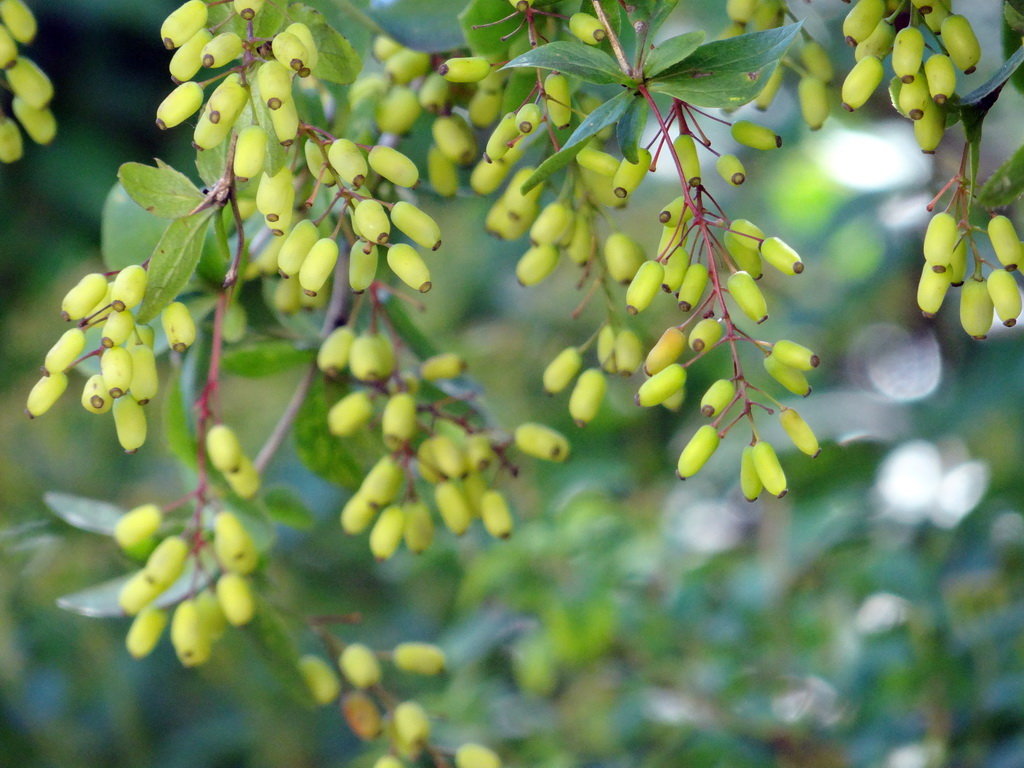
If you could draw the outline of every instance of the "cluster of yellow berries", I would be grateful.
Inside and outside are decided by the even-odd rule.
[[[15,120],[0,110],[0,163],[12,163],[23,156],[23,141],[18,125],[36,144],[49,144],[56,136],[57,124],[49,105],[55,93],[51,81],[35,62],[19,53],[19,45],[31,44],[37,33],[37,22],[32,12],[22,0],[0,0],[0,68],[3,72],[5,87],[13,93],[11,107]]]
[[[420,704],[412,700],[395,703],[382,687],[383,671],[381,659],[388,660],[400,671],[423,675],[435,675],[445,671],[446,661],[444,651],[435,645],[419,642],[402,642],[389,652],[376,652],[362,643],[345,643],[332,666],[319,656],[310,654],[302,657],[299,663],[301,673],[315,701],[323,706],[341,699],[341,711],[354,734],[364,741],[387,740],[390,752],[376,759],[373,768],[401,768],[406,765],[402,758],[413,761],[427,748],[435,749],[431,743],[432,730],[429,716]],[[455,768],[500,768],[502,762],[495,752],[479,744],[466,743],[454,751]]]
[[[146,439],[147,425],[144,407],[157,393],[159,383],[154,346],[156,332],[151,326],[136,322],[138,310],[145,297],[148,279],[146,267],[131,265],[112,275],[97,272],[85,275],[62,299],[61,313],[64,320],[75,322],[75,326],[64,333],[45,355],[42,376],[27,397],[26,412],[31,419],[48,411],[68,388],[68,372],[91,357],[99,357],[99,372],[88,376],[82,391],[81,404],[88,412],[99,414],[112,412],[118,439],[124,451],[132,453],[142,446]],[[188,308],[180,302],[172,302],[161,313],[161,323],[168,346],[176,351],[185,351],[196,339],[196,327]]]
[[[912,120],[916,139],[923,152],[934,153],[945,132],[948,102],[957,90],[957,70],[966,75],[973,73],[981,57],[981,47],[968,19],[951,11],[952,0],[913,0],[910,12],[904,16],[907,24],[897,31],[893,19],[894,4],[881,0],[857,0],[843,22],[843,33],[848,43],[855,46],[856,63],[842,85],[842,100],[845,110],[854,111],[866,102],[884,79],[884,60],[891,55],[891,66],[896,76],[891,85],[893,102],[900,114]],[[941,50],[929,53],[922,25],[929,30],[928,39],[939,42]]]
[[[213,645],[224,633],[228,625],[239,627],[248,624],[255,614],[256,604],[249,576],[259,564],[259,555],[251,537],[236,514],[223,510],[215,513],[210,532],[166,536],[152,548],[144,567],[126,579],[119,595],[119,603],[125,614],[135,617],[126,637],[126,647],[134,658],[143,658],[154,649],[170,619],[170,640],[183,666],[197,666],[209,660]],[[117,523],[114,534],[117,541],[124,549],[133,550],[152,541],[165,520],[161,510],[156,504],[146,504],[127,512]],[[211,561],[207,553],[211,547],[215,556]]]
[[[919,307],[926,316],[933,316],[938,312],[950,287],[962,286],[960,297],[960,321],[965,333],[980,340],[987,336],[995,315],[1008,327],[1014,326],[1022,310],[1021,293],[1014,275],[1021,263],[1024,247],[1011,220],[1003,215],[992,216],[987,225],[987,235],[1000,267],[990,267],[986,275],[982,269],[984,262],[978,255],[973,240],[976,231],[946,210],[937,214],[930,220],[923,243],[924,262],[918,286],[917,299]]]
[[[513,520],[506,498],[487,477],[502,469],[514,472],[505,455],[511,439],[493,430],[474,428],[467,419],[445,410],[443,382],[460,377],[466,368],[463,360],[453,353],[443,353],[421,361],[412,371],[399,369],[394,341],[385,333],[355,332],[350,326],[336,328],[321,345],[317,360],[319,368],[332,377],[346,373],[360,385],[332,406],[328,413],[328,430],[342,439],[364,431],[372,420],[378,419],[386,453],[376,462],[341,512],[340,522],[346,533],[357,534],[370,528],[369,546],[377,559],[389,559],[402,543],[412,552],[423,552],[434,538],[434,521],[428,505],[422,500],[419,481],[430,486],[434,505],[445,526],[456,535],[463,535],[478,516],[489,534],[503,539],[512,532]],[[526,453],[559,462],[568,456],[569,447],[563,436],[538,425],[523,425],[515,432],[515,444]]]

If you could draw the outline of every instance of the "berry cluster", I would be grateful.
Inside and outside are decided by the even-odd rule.
[[[35,62],[19,53],[19,45],[31,44],[37,33],[37,24],[33,13],[22,0],[0,0],[0,68],[3,72],[5,87],[14,94],[10,106],[16,121],[0,109],[0,163],[10,163],[20,159],[23,153],[23,143],[19,125],[34,142],[44,145],[53,141],[58,125],[49,107],[54,91],[51,81]]]

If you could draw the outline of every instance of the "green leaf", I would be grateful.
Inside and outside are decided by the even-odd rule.
[[[509,39],[500,39],[515,32],[521,21],[519,17],[510,13],[511,9],[506,0],[472,0],[459,15],[459,21],[468,45],[473,53],[491,59],[498,59],[506,55],[509,48]],[[501,18],[506,20],[497,23]]]
[[[138,312],[137,323],[147,323],[154,319],[165,307],[176,299],[191,278],[200,257],[204,238],[213,210],[209,209],[171,222],[150,257],[148,286],[144,300]]]
[[[104,501],[90,499],[57,492],[49,492],[43,495],[44,503],[59,517],[76,528],[106,535],[112,535],[117,521],[126,511],[120,507]]]
[[[1000,207],[1011,204],[1024,193],[1024,146],[1021,146],[1008,160],[989,177],[978,193],[978,202],[982,205],[989,208]]]
[[[640,16],[648,16],[649,34],[655,35],[678,4],[679,0],[653,0],[650,4],[654,6]]]
[[[196,165],[197,171],[204,184],[211,187],[220,179],[225,169],[228,146],[229,142],[225,141],[213,148],[196,152]],[[238,119],[238,124],[247,124],[247,116],[252,114],[248,104]],[[255,78],[250,83],[252,97],[249,102],[255,99],[257,91]],[[268,141],[268,153],[274,152],[274,146]],[[275,135],[268,131],[269,135]]]
[[[248,377],[261,377],[271,375],[312,362],[316,356],[316,350],[297,348],[294,342],[283,340],[264,340],[228,348],[222,357],[222,367],[228,373]]]
[[[120,270],[130,265],[141,263],[151,253],[167,226],[165,221],[147,212],[132,199],[119,182],[113,185],[104,203],[101,220],[101,250],[104,263],[109,270]]]
[[[682,34],[671,38],[659,44],[648,54],[644,68],[645,75],[651,78],[656,77],[666,70],[682,61],[698,49],[705,39],[705,32],[699,30]]]
[[[650,85],[650,89],[701,107],[731,108],[747,103],[758,94],[799,31],[801,23],[794,23],[780,28],[746,34],[702,45],[688,57],[663,71]]]
[[[505,84],[502,98],[501,115],[518,110],[530,96],[537,81],[535,71],[525,69],[511,72]]]
[[[297,416],[293,431],[297,455],[304,465],[318,475],[345,488],[354,489],[362,482],[364,473],[342,440],[330,434],[327,428],[327,412],[336,400],[333,396],[329,399],[323,379],[317,376]]]
[[[616,122],[632,104],[634,96],[630,91],[623,91],[594,110],[576,129],[559,152],[547,158],[523,185],[522,189],[524,193],[546,180],[554,173],[569,164],[584,147],[588,139],[604,128]]]
[[[161,218],[174,219],[186,216],[204,200],[204,196],[186,176],[158,159],[156,167],[134,162],[124,163],[119,167],[118,178],[128,195],[146,211]]]
[[[271,519],[276,522],[298,530],[309,530],[315,523],[315,518],[299,496],[292,488],[285,486],[279,486],[267,490],[263,497],[263,502]]]
[[[251,538],[255,548],[261,555],[271,550],[276,538],[276,531],[267,511],[259,501],[242,498],[232,492],[225,501],[225,506],[235,514]]]
[[[464,44],[462,29],[454,21],[465,4],[465,0],[371,0],[366,12],[391,37],[407,47],[426,52],[441,52],[460,47]]]
[[[312,703],[311,695],[300,673],[298,664],[299,658],[298,646],[282,614],[257,592],[254,596],[256,603],[256,608],[252,622],[248,626],[245,635],[251,639],[267,662],[273,675],[292,697],[305,703]]]
[[[1000,91],[1007,81],[1016,71],[1024,61],[1024,47],[1018,47],[1010,57],[988,81],[963,97],[960,102],[962,106],[975,107],[988,111],[998,97]]]
[[[616,124],[616,138],[623,156],[632,163],[636,163],[638,159],[638,147],[647,119],[649,107],[645,99],[637,93],[630,102],[625,113]]]
[[[611,56],[582,42],[556,41],[536,48],[518,56],[506,64],[502,69],[522,67],[530,67],[554,70],[577,76],[588,82],[596,84],[608,84],[627,83],[628,81]]]
[[[309,27],[317,47],[318,57],[317,63],[311,74],[321,80],[341,84],[352,83],[362,70],[362,59],[344,36],[327,23],[323,15],[314,9],[302,4],[295,4],[288,7],[289,16],[292,20],[304,23]]]
[[[416,356],[423,359],[436,355],[439,351],[434,342],[425,335],[420,325],[409,316],[408,305],[400,300],[395,299],[390,295],[386,295],[380,304],[395,331],[403,341]]]

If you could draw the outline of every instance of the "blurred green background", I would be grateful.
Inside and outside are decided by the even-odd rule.
[[[452,657],[451,673],[439,681],[393,676],[394,688],[422,699],[436,716],[440,742],[485,741],[518,767],[831,766],[1015,768],[1024,764],[1024,514],[1020,331],[1001,329],[981,344],[964,338],[951,304],[935,322],[922,319],[913,302],[926,203],[959,162],[958,137],[950,135],[934,161],[922,161],[907,124],[894,118],[884,99],[809,136],[789,91],[762,118],[786,138],[783,152],[745,155],[751,181],[719,198],[726,210],[784,238],[802,253],[808,269],[796,279],[768,277],[772,314],[764,333],[808,343],[825,359],[811,398],[798,406],[826,444],[816,461],[784,451],[791,492],[785,499],[746,504],[735,486],[739,446],[728,443],[699,477],[680,485],[671,473],[678,450],[700,421],[692,409],[640,413],[631,403],[636,381],[615,381],[601,415],[582,432],[570,425],[564,399],[542,396],[539,373],[558,350],[589,335],[596,314],[572,321],[575,274],[565,266],[537,289],[521,289],[511,272],[523,244],[499,243],[462,224],[486,211],[486,200],[422,201],[447,233],[435,284],[420,318],[435,344],[464,353],[499,422],[545,421],[572,436],[575,458],[565,466],[530,466],[508,490],[521,517],[511,540],[494,544],[477,530],[458,542],[442,535],[429,553],[374,564],[361,537],[346,539],[336,524],[342,494],[307,472],[287,449],[272,465],[269,483],[295,486],[317,520],[310,531],[279,530],[278,553],[261,588],[271,602],[300,614],[365,612],[367,620],[342,634],[384,648],[404,638],[439,641]],[[121,163],[159,157],[191,173],[187,129],[160,134],[151,115],[170,86],[156,29],[174,4],[67,0],[35,6],[42,29],[30,53],[54,79],[60,133],[54,145],[0,170],[0,391],[7,406],[0,411],[0,764],[30,768],[370,766],[378,750],[359,746],[333,708],[313,711],[294,701],[245,631],[232,631],[203,669],[183,670],[166,642],[147,660],[133,663],[123,648],[124,620],[93,620],[58,610],[55,599],[133,567],[107,538],[73,529],[46,510],[41,494],[55,490],[119,503],[168,502],[189,489],[157,432],[137,457],[120,453],[109,417],[90,417],[68,397],[48,415],[30,424],[20,411],[43,355],[61,330],[59,298],[80,275],[99,266],[99,211]],[[296,373],[231,382],[227,421],[244,424],[243,439],[257,445],[295,385]],[[1018,141],[1022,98],[1007,89],[987,124],[983,168],[994,169]],[[819,1],[795,9],[846,63],[835,27],[846,5]],[[725,26],[718,3],[681,3],[678,29]],[[675,195],[669,177],[646,186],[629,213],[654,210]],[[998,40],[998,2],[967,9],[986,41]],[[727,369],[723,358],[693,371],[693,396]],[[654,312],[633,326],[650,342],[672,314]],[[624,218],[626,230],[645,240],[651,228],[640,213]],[[977,79],[1000,64],[992,42]]]

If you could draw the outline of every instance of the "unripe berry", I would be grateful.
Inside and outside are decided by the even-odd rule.
[[[351,643],[345,647],[339,658],[339,666],[346,680],[357,688],[362,689],[368,688],[378,684],[381,678],[381,670],[379,662],[373,651],[368,647],[359,643]]]
[[[679,478],[684,480],[696,474],[701,469],[717,448],[721,439],[717,429],[710,425],[702,425],[695,433],[680,454],[677,466],[677,474]]]
[[[444,671],[446,666],[446,658],[444,653],[437,645],[419,642],[404,642],[396,646],[393,651],[393,660],[397,668],[406,671],[424,675],[435,675]]]
[[[435,145],[431,145],[428,154],[427,160],[428,178],[435,193],[443,197],[453,197],[459,189],[459,179],[455,164],[440,151]]]
[[[248,579],[238,573],[224,573],[217,582],[216,591],[217,598],[227,622],[233,626],[243,626],[252,620],[255,610],[255,604]]]
[[[526,251],[516,264],[515,271],[517,279],[522,286],[532,286],[541,282],[548,277],[558,264],[559,254],[557,247],[549,244],[534,245]]]
[[[3,0],[0,4],[0,19],[12,37],[20,43],[25,44],[31,43],[36,36],[37,28],[37,22],[31,10],[22,0]]]
[[[826,83],[830,83],[834,76],[834,71],[830,57],[826,49],[818,42],[812,40],[804,43],[800,52],[801,59],[809,75]]]
[[[63,373],[52,373],[51,375],[42,377],[33,387],[28,396],[25,411],[29,418],[35,418],[44,414],[49,410],[66,390],[68,382],[67,376]]]
[[[592,45],[597,45],[607,38],[607,33],[599,19],[589,13],[579,12],[573,14],[569,20],[569,29],[571,33],[583,42]]]
[[[642,248],[638,242],[628,235],[622,232],[613,232],[606,240],[604,244],[604,256],[609,275],[614,281],[626,284],[632,280],[644,262],[644,256]]]
[[[944,104],[956,90],[956,83],[957,79],[955,70],[952,60],[946,55],[937,53],[932,55],[925,61],[924,72],[932,99],[938,104]]]
[[[773,447],[768,442],[760,441],[752,447],[751,456],[754,467],[765,489],[770,493],[780,498],[788,492],[786,477]]]
[[[435,118],[432,125],[432,134],[434,142],[441,152],[455,163],[464,166],[471,164],[477,156],[476,138],[470,127],[461,116],[454,114]]]
[[[566,204],[556,200],[544,207],[532,225],[530,231],[530,239],[535,244],[557,244],[561,242],[567,233],[571,231],[573,220],[572,209]]]
[[[397,84],[406,84],[426,74],[430,67],[430,54],[403,48],[388,57],[385,62],[385,70]]]
[[[1022,245],[1014,226],[1011,220],[1005,216],[999,215],[989,220],[987,230],[993,249],[1000,263],[1009,271],[1015,270],[1021,262],[1022,254]]]
[[[428,549],[433,540],[434,532],[434,522],[428,507],[420,502],[413,502],[403,505],[405,522],[403,536],[406,547],[413,553],[418,554]]]
[[[418,103],[421,108],[436,114],[440,113],[448,108],[451,100],[451,88],[448,81],[436,72],[427,76],[420,87],[417,96]]]
[[[701,399],[700,408],[702,415],[709,418],[717,416],[724,410],[733,403],[736,395],[736,385],[732,379],[719,379],[710,386]]]
[[[746,179],[746,173],[743,165],[739,158],[731,154],[722,154],[716,162],[716,170],[723,179],[733,186],[738,186],[744,183]]]
[[[490,63],[484,57],[463,57],[447,59],[438,69],[438,73],[450,82],[461,83],[475,83],[484,79],[491,71]]]
[[[180,661],[184,666],[189,667],[200,665],[208,660],[211,652],[211,640],[204,628],[194,600],[187,599],[179,603],[172,617],[170,634],[173,647]]]
[[[56,120],[51,110],[47,107],[39,108],[34,108],[22,99],[16,96],[12,101],[11,106],[16,117],[25,131],[34,142],[41,145],[46,145],[52,142],[57,132]]]
[[[187,307],[182,302],[173,302],[163,310],[161,317],[162,326],[170,348],[177,352],[183,352],[194,343],[196,336],[196,327],[193,319]]]
[[[383,381],[390,377],[395,368],[394,349],[388,338],[379,334],[365,334],[357,337],[353,343],[350,354],[350,368],[354,376],[361,381]]]
[[[334,435],[344,437],[352,435],[365,425],[373,415],[372,401],[365,390],[356,390],[338,401],[328,412],[327,422],[329,431]]]
[[[293,22],[286,27],[284,31],[296,36],[302,43],[306,50],[308,58],[304,62],[307,68],[311,70],[317,66],[319,54],[316,43],[311,31],[307,25],[301,22]],[[299,73],[304,77],[310,73]]]
[[[156,598],[167,587],[158,584],[149,579],[144,571],[138,571],[123,584],[118,596],[118,604],[126,615],[136,615]]]
[[[1011,327],[1015,325],[1022,309],[1022,301],[1020,292],[1013,274],[1003,269],[996,269],[989,273],[986,283],[988,291],[996,312],[1004,326]]]
[[[24,149],[21,134],[17,124],[14,120],[0,116],[0,162],[7,163],[13,163],[22,157]]]
[[[666,329],[647,355],[644,364],[644,372],[649,376],[653,376],[678,359],[685,349],[686,343],[686,335],[678,328],[673,326]]]
[[[501,91],[489,91],[479,87],[473,94],[467,106],[469,120],[472,125],[479,128],[485,128],[493,124],[501,114],[503,95]]]
[[[713,348],[719,341],[722,337],[724,330],[722,325],[716,318],[704,318],[695,325],[690,334],[689,345],[697,353]]]
[[[80,280],[63,298],[61,307],[62,311],[62,317],[66,320],[78,320],[86,316],[89,311],[105,296],[108,284],[107,278],[102,273],[91,273],[83,276]]]
[[[271,43],[275,59],[283,66],[296,72],[301,76],[308,76],[310,69],[309,65],[310,53],[303,41],[294,32],[282,31],[275,35]]]
[[[950,277],[950,284],[954,286],[959,286],[963,284],[967,273],[967,239],[962,237],[954,248],[949,266],[948,265],[947,271]]]
[[[953,63],[966,74],[971,74],[976,69],[976,65],[981,57],[981,46],[968,19],[960,14],[952,14],[942,20],[940,30],[942,41]]]
[[[420,292],[428,292],[432,286],[429,269],[416,249],[405,243],[391,245],[387,252],[388,265],[398,278],[411,288]]]
[[[381,133],[392,133],[398,135],[404,135],[411,130],[422,111],[420,100],[415,91],[405,85],[393,85],[379,103],[375,111],[375,118]]]
[[[820,129],[828,117],[830,109],[828,98],[828,90],[826,82],[816,77],[806,76],[801,78],[798,87],[798,96],[802,116],[811,131]]]
[[[668,293],[675,293],[679,291],[690,265],[690,254],[684,247],[677,247],[664,263],[664,271],[662,281],[662,290]]]
[[[701,182],[701,167],[695,141],[692,135],[686,134],[681,134],[673,141],[673,147],[683,169],[683,173],[691,187],[699,186]]]
[[[909,82],[900,84],[896,107],[905,115],[913,120],[921,120],[929,108],[934,109],[927,83],[923,76]]]
[[[932,266],[944,267],[950,263],[953,249],[960,237],[959,226],[955,217],[946,211],[934,215],[929,222],[924,238],[923,249],[925,261]]]
[[[343,370],[347,365],[352,344],[355,338],[355,333],[348,326],[341,326],[333,330],[322,343],[317,356],[317,364],[319,369],[325,373],[336,374]]]
[[[607,383],[603,372],[597,368],[590,368],[582,373],[577,380],[570,397],[568,408],[571,416],[578,427],[584,427],[596,416],[606,391]]]
[[[758,94],[753,103],[758,110],[765,111],[770,107],[782,86],[784,73],[782,67],[776,67],[771,74]]]
[[[463,535],[472,522],[473,512],[468,499],[462,488],[454,481],[449,480],[438,483],[434,489],[434,499],[439,513],[447,528],[457,536]]]
[[[572,120],[571,99],[569,83],[565,76],[557,73],[551,73],[545,77],[543,91],[549,120],[554,127],[561,129],[568,127]]]
[[[410,701],[400,703],[393,711],[393,720],[396,736],[400,744],[406,749],[415,750],[427,742],[430,736],[430,723],[424,710],[418,703]]]
[[[867,57],[875,57],[883,60],[889,55],[893,48],[895,33],[894,27],[883,19],[876,26],[869,36],[863,40],[856,46],[854,54],[855,62]]]
[[[277,141],[283,146],[291,146],[298,134],[299,120],[297,106],[293,99],[283,103],[279,109],[270,112],[271,125]]]
[[[844,109],[851,112],[860,107],[867,101],[882,81],[884,74],[884,69],[879,58],[872,56],[865,56],[855,65],[844,80],[841,91],[842,105]]]
[[[799,450],[812,458],[818,457],[820,451],[820,447],[817,439],[810,427],[795,409],[783,408],[780,413],[780,423],[795,446]]]
[[[0,69],[6,69],[14,64],[18,55],[18,45],[5,26],[0,25]]]
[[[227,511],[221,511],[214,517],[214,548],[218,561],[225,570],[243,575],[251,573],[258,565],[259,555],[251,536],[235,514]]]
[[[928,105],[921,118],[914,123],[914,130],[915,138],[924,154],[933,154],[943,138],[946,126],[946,111],[933,103]]]
[[[100,359],[100,370],[109,393],[115,399],[120,398],[128,392],[130,386],[132,371],[132,362],[130,354],[126,348],[117,346],[105,350]]]
[[[129,312],[120,312],[112,310],[108,315],[103,325],[101,343],[103,347],[108,348],[124,344],[127,342],[134,330],[134,316]]]
[[[426,381],[432,381],[457,378],[466,370],[466,362],[461,356],[455,353],[440,353],[425,360],[420,364],[419,377]]]
[[[568,347],[560,352],[549,364],[543,374],[543,385],[546,392],[553,394],[560,392],[566,388],[576,376],[582,365],[582,355],[577,347]]]
[[[734,140],[743,145],[754,149],[765,150],[775,149],[782,146],[782,138],[769,128],[747,120],[741,120],[734,123],[731,128],[731,134]]]
[[[271,60],[261,63],[256,72],[256,80],[261,98],[272,111],[280,109],[283,104],[292,100],[292,71],[286,66],[277,61]]]
[[[499,538],[508,538],[511,534],[513,526],[513,519],[505,498],[498,490],[489,489],[483,495],[480,502],[480,515],[485,528],[492,537]],[[438,671],[443,670],[443,656],[441,657],[441,665]]]
[[[355,293],[363,293],[374,281],[378,264],[378,246],[357,240],[351,247],[349,257],[349,285]]]
[[[193,142],[199,149],[211,149],[219,145],[230,133],[235,121],[248,101],[249,95],[248,88],[242,84],[237,74],[233,74],[223,81],[212,93],[203,112],[198,121],[193,136]]]
[[[961,324],[967,334],[976,339],[985,339],[993,322],[994,304],[984,281],[972,279],[967,281],[961,290],[960,305],[960,318]]]
[[[638,160],[635,164],[623,157],[612,179],[612,186],[614,194],[620,198],[626,198],[639,186],[649,171],[652,159],[650,151],[644,148],[637,149]]]
[[[140,265],[130,265],[119,272],[112,282],[110,296],[112,308],[119,313],[139,305],[144,297],[148,281],[148,271]]]
[[[753,501],[757,499],[764,487],[755,465],[754,461],[753,446],[749,445],[744,447],[741,455],[740,478],[740,486],[743,496],[749,501]]]
[[[241,38],[235,33],[228,31],[219,34],[213,38],[203,47],[201,57],[202,65],[207,68],[221,67],[241,56],[243,47]]]
[[[435,220],[416,206],[405,201],[398,201],[392,208],[390,213],[392,223],[407,236],[416,243],[431,250],[437,250],[441,244],[441,231]]]
[[[379,507],[389,504],[395,497],[401,487],[404,477],[401,467],[388,455],[384,455],[371,469],[365,478],[358,492],[365,495],[366,499]]]
[[[553,461],[564,461],[568,456],[570,451],[569,444],[565,437],[555,430],[537,423],[526,423],[517,427],[514,433],[514,441],[517,448],[524,453],[533,457]]]
[[[802,371],[784,363],[772,353],[764,358],[764,366],[767,373],[785,388],[794,394],[805,397],[811,393],[811,387]]]
[[[404,48],[400,43],[385,35],[376,35],[372,42],[372,54],[380,61],[385,61],[390,57]]]
[[[81,400],[82,406],[91,413],[100,414],[105,413],[111,409],[113,401],[103,384],[103,380],[101,374],[95,374],[88,379],[83,389]]]
[[[808,371],[820,366],[820,358],[808,348],[795,342],[786,339],[776,342],[772,347],[772,355],[778,360],[784,364],[802,371]]]
[[[332,703],[338,698],[341,689],[339,680],[333,669],[322,659],[316,655],[309,654],[301,656],[298,663],[299,671],[315,703],[322,706]],[[250,4],[251,0],[244,0]]]
[[[162,514],[160,508],[154,504],[145,504],[131,510],[120,517],[115,525],[113,534],[116,541],[122,549],[129,549],[139,544],[156,533],[162,521]]]
[[[741,24],[745,24],[752,20],[754,12],[758,5],[758,0],[727,0],[726,5],[726,14],[730,20]]]
[[[150,606],[141,610],[132,623],[125,640],[126,648],[133,658],[139,659],[149,655],[155,647],[167,624],[168,619],[166,611]]]
[[[344,504],[340,517],[340,522],[343,530],[350,535],[356,535],[365,530],[373,521],[380,506],[370,501],[364,493],[357,492]]]
[[[707,268],[703,263],[696,263],[690,265],[686,271],[678,291],[678,305],[681,310],[688,311],[699,305],[708,283],[709,275]]]
[[[86,344],[85,333],[79,328],[72,328],[64,332],[58,341],[50,348],[45,357],[43,366],[44,374],[62,373],[66,371],[82,353]]]
[[[733,299],[740,308],[750,319],[759,324],[768,319],[767,303],[763,294],[750,274],[741,270],[733,274],[728,278],[727,289]]]
[[[189,0],[167,16],[161,26],[160,35],[165,47],[170,50],[179,47],[197,32],[206,25],[208,18],[208,11],[207,6],[203,0]]]
[[[921,68],[924,51],[924,38],[919,28],[914,26],[908,26],[898,32],[895,38],[892,56],[892,64],[894,72],[905,84],[913,81]]]
[[[396,450],[406,443],[415,435],[417,430],[416,413],[416,401],[413,395],[407,392],[401,392],[392,396],[385,407],[382,416],[382,428],[385,444],[392,450]]]
[[[175,82],[182,83],[189,81],[202,68],[202,51],[205,46],[213,37],[212,33],[205,28],[199,30],[179,47],[171,58],[168,67],[172,78]]]
[[[455,768],[501,768],[502,763],[498,755],[488,748],[478,744],[468,743],[457,748],[455,755]]]
[[[340,138],[331,143],[328,149],[328,160],[339,176],[346,184],[355,188],[361,187],[369,171],[367,161],[362,151],[358,146],[348,139]]]
[[[224,476],[233,492],[241,498],[249,499],[255,496],[259,489],[261,481],[259,473],[255,468],[249,458],[243,456],[240,466],[235,472],[228,473]]]
[[[253,124],[244,128],[238,133],[233,164],[233,172],[240,181],[245,181],[256,176],[263,170],[266,156],[267,144],[269,139],[266,132],[260,125]]]
[[[149,556],[143,570],[144,576],[153,583],[163,588],[169,587],[182,575],[189,552],[189,545],[184,539],[178,536],[170,536],[161,541]]]
[[[854,45],[868,37],[882,20],[885,10],[885,0],[857,0],[857,2],[846,16],[843,23],[843,34],[849,44]]]
[[[365,741],[373,740],[380,734],[382,723],[381,715],[374,701],[364,693],[358,691],[345,695],[342,701],[342,711],[348,726],[357,737]]]
[[[615,336],[614,349],[610,362],[612,366],[609,372],[616,372],[625,376],[630,376],[641,364],[644,358],[642,344],[636,333],[628,329],[623,329]]]
[[[206,451],[212,465],[222,473],[234,472],[238,470],[242,462],[243,452],[240,442],[232,429],[224,424],[216,424],[208,430],[206,438]]]
[[[358,235],[368,241],[382,244],[388,242],[390,235],[390,221],[382,204],[374,199],[365,199],[358,202],[353,210],[352,221],[353,227]]]
[[[939,311],[950,286],[952,274],[951,270],[946,270],[942,272],[936,272],[926,263],[922,270],[917,289],[917,303],[925,317],[932,317]]]
[[[613,177],[619,167],[620,161],[610,154],[599,149],[592,145],[587,145],[576,155],[576,163],[582,167],[602,176]]]
[[[686,381],[686,370],[681,364],[671,364],[652,376],[640,386],[635,397],[636,404],[643,407],[650,407],[664,403],[684,388]]]
[[[31,107],[35,109],[43,109],[51,100],[53,96],[53,86],[47,75],[31,60],[20,55],[13,65],[5,70],[8,84],[15,95]]]
[[[233,5],[235,12],[245,20],[250,20],[254,18],[256,14],[260,11],[264,3],[264,0],[233,0]]]

